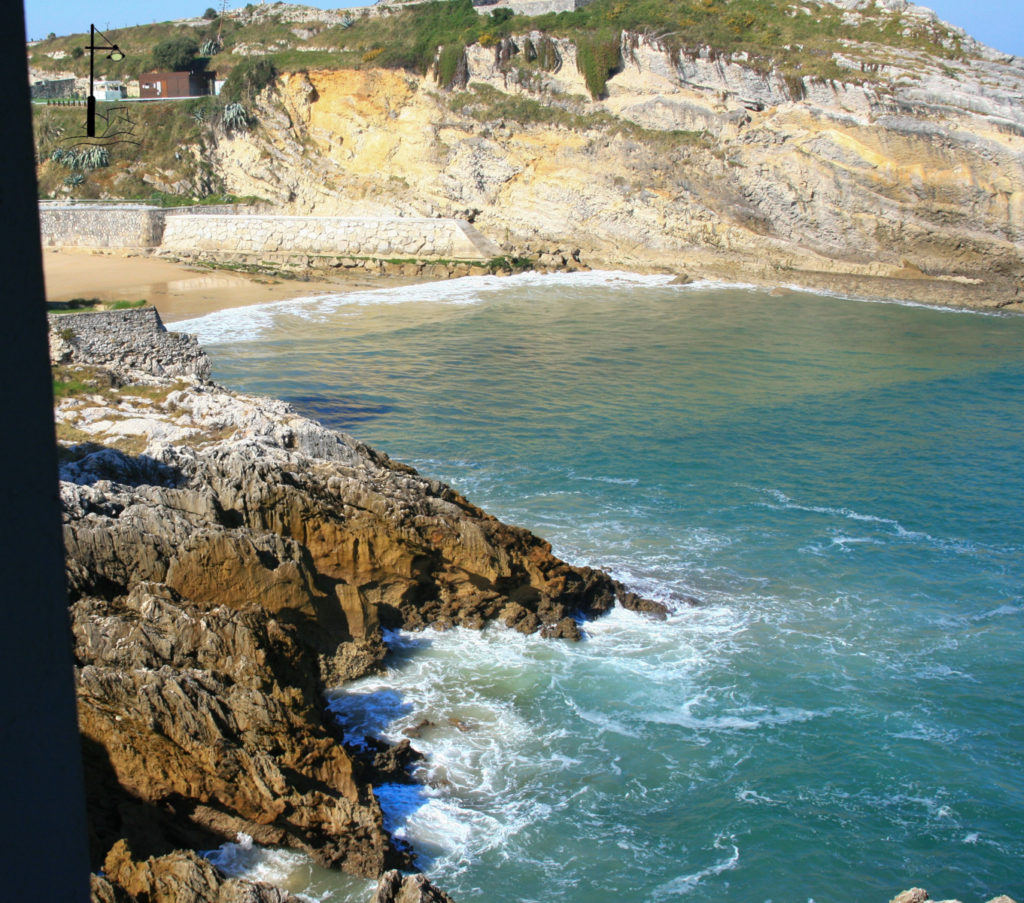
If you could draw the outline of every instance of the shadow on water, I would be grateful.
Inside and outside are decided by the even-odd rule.
[[[370,741],[384,741],[386,730],[391,724],[412,712],[412,707],[397,691],[390,689],[381,689],[365,692],[337,690],[331,692],[326,708],[333,715],[337,725],[341,728],[345,744],[356,749],[364,750],[374,748],[377,744]]]
[[[355,425],[365,423],[385,416],[396,411],[393,404],[361,402],[354,399],[322,394],[311,394],[307,393],[289,395],[289,400],[303,415],[320,421],[332,429],[345,430]]]
[[[387,738],[391,725],[414,712],[412,704],[399,692],[387,686],[363,690],[334,689],[328,693],[326,707],[341,731],[344,744],[362,758],[377,764],[381,750],[392,745]],[[409,769],[407,779],[377,782],[373,790],[383,811],[385,827],[400,844],[407,844],[405,829],[409,821],[431,799],[415,770]],[[385,662],[390,668],[397,667],[432,644],[429,638],[404,635],[389,631],[385,637],[390,651]],[[427,869],[432,858],[419,849],[410,849],[418,868]]]

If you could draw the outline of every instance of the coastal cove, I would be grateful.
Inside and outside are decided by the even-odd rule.
[[[456,899],[537,900],[885,900],[915,883],[967,903],[1005,893],[1018,898],[1024,800],[1019,787],[1021,690],[1014,677],[1023,630],[1020,431],[1024,323],[1020,319],[711,284],[669,286],[667,277],[593,273],[470,279],[223,311],[173,326],[197,334],[213,359],[214,379],[235,389],[271,395],[453,486],[475,503],[546,538],[570,562],[604,567],[629,588],[670,606],[668,622],[649,622],[625,611],[586,626],[588,640],[572,646],[499,629],[393,634],[389,673],[344,688],[331,703],[349,732],[411,741],[424,754],[425,788],[378,791],[389,826],[411,842],[421,868]],[[316,899],[366,899],[365,885],[353,887],[287,853],[262,854],[233,847],[220,854]]]
[[[14,135],[11,205],[13,303],[38,304],[41,252],[57,462],[44,427],[12,464],[14,602],[53,619],[12,635],[12,678],[44,692],[16,695],[9,727],[21,883],[15,896],[75,899],[45,880],[87,874],[91,903],[1024,903],[1024,59],[985,45],[927,8],[905,0],[381,0],[333,11],[286,2],[220,5],[172,22],[152,17],[26,42],[31,154]],[[85,847],[56,843],[62,864],[50,871],[41,842],[55,822]],[[36,408],[29,364],[10,356],[26,409]],[[74,713],[49,683],[71,672]],[[39,712],[68,730],[21,730]],[[61,559],[31,566],[47,543]],[[34,529],[49,513],[62,535]]]

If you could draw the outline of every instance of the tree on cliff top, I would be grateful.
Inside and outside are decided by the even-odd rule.
[[[153,47],[153,61],[155,70],[178,71],[185,71],[192,69],[193,61],[199,49],[197,42],[192,38],[184,36],[178,36],[161,41]]]

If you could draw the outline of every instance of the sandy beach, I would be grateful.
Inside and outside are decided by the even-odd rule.
[[[329,293],[343,293],[427,281],[424,277],[386,276],[339,271],[337,278],[329,281],[305,281],[214,270],[143,256],[129,257],[77,249],[45,249],[43,255],[47,301],[64,301],[76,298],[96,298],[107,301],[143,299],[155,306],[166,323],[187,319],[222,309]]]

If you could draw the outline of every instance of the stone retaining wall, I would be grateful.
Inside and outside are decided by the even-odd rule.
[[[511,8],[517,15],[536,16],[548,13],[571,12],[581,8],[592,0],[507,0],[507,2],[500,4]]]
[[[166,220],[161,250],[173,253],[219,252],[225,254],[273,255],[283,253],[299,253],[314,256],[480,260],[499,256],[502,251],[464,220],[431,218],[354,218],[299,216],[231,215],[177,215]]]
[[[154,247],[160,244],[164,226],[164,212],[157,208],[141,206],[54,206],[41,204],[39,210],[41,239],[44,247],[142,248]]]
[[[193,208],[167,211],[158,208],[139,206],[63,206],[40,204],[41,239],[45,247],[73,246],[103,248],[152,248],[174,256],[277,259],[284,255],[303,255],[311,257],[485,261],[501,255],[501,249],[464,220],[405,217],[366,218],[291,216],[242,212],[224,206],[213,211]]]

